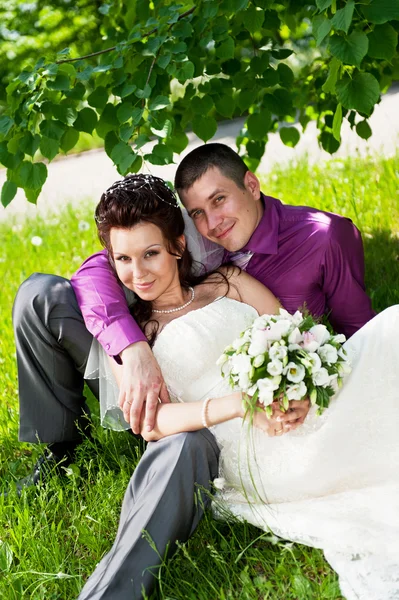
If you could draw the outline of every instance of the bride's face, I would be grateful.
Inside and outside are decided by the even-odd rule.
[[[180,286],[178,273],[177,258],[169,253],[167,243],[164,239],[161,229],[152,223],[142,222],[129,229],[123,228],[112,228],[110,232],[110,239],[114,261],[118,277],[126,287],[134,292],[143,300],[152,301],[158,298],[163,294]]]

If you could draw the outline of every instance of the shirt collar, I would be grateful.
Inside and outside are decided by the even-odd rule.
[[[278,245],[279,223],[280,218],[278,205],[281,204],[279,200],[261,194],[261,199],[263,203],[264,207],[263,215],[257,227],[246,245],[241,250],[244,252],[251,252],[263,254],[276,254],[278,250]]]

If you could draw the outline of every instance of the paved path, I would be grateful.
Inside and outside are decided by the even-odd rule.
[[[72,155],[54,162],[48,166],[48,178],[38,200],[38,206],[28,204],[21,190],[6,210],[0,205],[0,222],[12,216],[21,217],[43,215],[56,212],[68,203],[75,205],[87,199],[94,205],[98,202],[101,194],[112,182],[120,177],[110,160],[103,150],[94,150],[77,155]],[[343,144],[334,157],[378,152],[388,156],[392,155],[397,151],[399,139],[399,88],[395,87],[383,97],[370,119],[373,134],[367,143],[350,130],[349,125],[345,122],[342,133]],[[284,165],[307,154],[309,162],[328,160],[332,157],[318,147],[316,125],[311,122],[295,149],[284,146],[277,133],[270,135],[266,151],[258,171],[260,173],[269,171],[276,164]],[[226,122],[221,124],[213,139],[230,145],[235,149],[235,138],[243,123],[243,119]],[[148,165],[152,173],[173,181],[175,169],[175,165],[160,167]],[[189,145],[182,156],[203,142],[191,133]],[[0,169],[0,188],[5,180],[5,171]]]

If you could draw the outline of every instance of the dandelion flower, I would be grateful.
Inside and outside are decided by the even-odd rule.
[[[41,246],[43,242],[42,238],[39,236],[33,236],[31,239],[32,246],[33,245],[37,247]]]

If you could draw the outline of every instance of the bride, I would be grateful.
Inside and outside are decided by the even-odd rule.
[[[214,500],[214,511],[220,516],[228,512],[286,539],[323,549],[326,559],[338,574],[342,593],[347,599],[388,600],[399,599],[399,446],[398,439],[399,411],[398,360],[399,306],[391,307],[370,321],[344,345],[352,361],[352,372],[320,418],[311,407],[305,421],[275,412],[281,427],[274,428],[264,412],[257,412],[253,424],[245,423],[241,391],[231,391],[215,363],[223,351],[259,314],[275,314],[281,305],[268,289],[244,272],[232,267],[225,267],[207,276],[192,276],[192,257],[186,246],[183,217],[173,194],[164,183],[161,195],[154,190],[149,177],[132,175],[113,185],[103,196],[96,210],[97,231],[120,281],[138,297],[131,310],[147,337],[162,371],[173,402],[159,405],[154,430],[149,432],[142,426],[142,435],[147,440],[156,440],[180,432],[210,427],[221,450],[218,491]],[[94,343],[86,372],[100,366],[102,417],[117,419],[117,393],[113,393],[112,379],[119,381],[121,373],[116,361],[109,361],[99,346]],[[129,408],[125,406],[122,420],[129,421]]]

